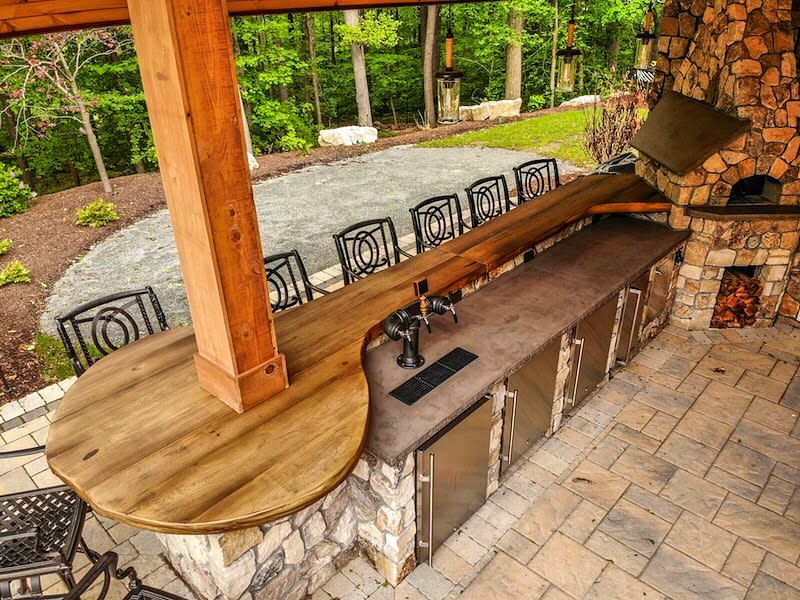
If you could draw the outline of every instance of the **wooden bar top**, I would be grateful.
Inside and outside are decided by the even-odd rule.
[[[53,471],[80,494],[100,514],[142,528],[171,533],[215,533],[265,523],[293,513],[326,494],[346,477],[361,454],[366,438],[370,402],[363,362],[364,348],[389,313],[414,301],[413,282],[427,277],[431,294],[442,294],[476,280],[564,226],[592,214],[666,211],[671,204],[635,175],[600,175],[583,177],[435,249],[295,309],[274,316],[278,342],[287,359],[290,388],[240,416],[198,386],[192,358],[196,348],[191,328],[173,330],[145,338],[98,361],[72,386],[59,405],[47,441],[47,459]]]

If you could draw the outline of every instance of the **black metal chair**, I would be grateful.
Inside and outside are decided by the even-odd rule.
[[[151,286],[142,289],[116,293],[82,304],[71,311],[55,318],[58,332],[75,372],[79,376],[90,366],[100,358],[119,348],[145,335],[155,333],[155,324],[162,332],[169,328],[163,311],[156,295]]]
[[[99,556],[89,549],[81,538],[87,506],[75,492],[64,485],[0,495],[0,598],[7,600],[12,598],[11,582],[16,580],[24,582],[31,594],[42,595],[40,576],[51,574],[58,574],[70,588],[76,586],[72,571],[72,564],[79,547],[94,561]],[[9,459],[44,452],[44,445],[19,450],[0,453],[0,458]]]
[[[546,159],[537,159],[525,162],[513,168],[515,179],[517,194],[514,204],[518,205],[526,202],[537,196],[557,188],[560,184],[557,162],[553,157]]]
[[[481,178],[465,188],[470,205],[471,227],[476,227],[502,214],[510,209],[509,193],[506,180],[504,175]]]
[[[416,245],[417,255],[428,249],[437,247],[446,241],[462,234],[465,226],[462,217],[461,205],[457,194],[430,197],[410,209]]]
[[[76,585],[72,587],[64,597],[46,597],[47,600],[78,600],[103,577],[99,593],[83,597],[95,600],[104,600],[108,593],[113,579],[120,580],[129,579],[128,587],[129,591],[121,600],[186,600],[181,597],[153,587],[143,585],[132,566],[122,569],[118,568],[118,555],[112,551],[108,551],[99,558]]]
[[[363,221],[350,226],[333,235],[343,273],[344,283],[346,285],[386,267],[399,263],[402,255],[408,257],[413,256],[399,248],[395,227],[390,217]]]
[[[264,261],[269,290],[271,295],[270,302],[273,312],[281,311],[314,299],[313,292],[321,294],[328,294],[326,290],[312,284],[309,279],[303,262],[297,250],[293,249],[287,252],[279,253],[265,257]]]

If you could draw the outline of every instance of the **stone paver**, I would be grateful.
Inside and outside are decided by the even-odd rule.
[[[781,324],[769,330],[687,332],[668,326],[632,364],[596,392],[553,438],[529,451],[501,478],[500,486],[483,507],[434,555],[433,566],[421,565],[395,589],[387,585],[364,558],[355,558],[313,595],[311,600],[348,599],[370,600],[543,599],[721,599],[800,598],[800,421],[791,381],[800,363],[800,330]],[[162,559],[155,535],[91,515],[86,523],[86,540],[99,550],[113,549],[149,583],[194,599],[193,594]],[[32,412],[21,412],[22,404],[6,411],[19,426],[0,429],[8,450],[44,441],[49,421]],[[32,456],[0,464],[0,491],[25,488],[49,472],[40,457]],[[89,565],[79,557],[75,564],[79,577]],[[41,395],[27,403],[34,410],[42,409]],[[51,592],[63,588],[56,579],[48,579]],[[115,585],[110,599],[119,598],[125,590]]]

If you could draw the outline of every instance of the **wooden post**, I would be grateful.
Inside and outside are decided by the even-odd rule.
[[[226,0],[128,0],[128,6],[151,124],[199,349],[194,358],[200,385],[240,413],[286,388],[288,384],[284,356],[278,353],[269,303],[262,252],[246,154]]]

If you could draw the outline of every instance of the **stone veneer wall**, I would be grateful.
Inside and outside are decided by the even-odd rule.
[[[733,183],[754,175],[768,175],[782,182],[781,205],[800,205],[800,135],[797,128],[800,115],[800,89],[791,23],[791,0],[667,0],[660,26],[659,53],[649,99],[652,106],[669,89],[752,122],[752,128],[684,175],[678,175],[643,155],[636,165],[637,173],[672,200],[674,206],[668,219],[671,227],[693,230],[684,265],[681,269],[673,319],[679,326],[694,329],[707,329],[725,266],[759,266],[764,292],[757,325],[769,325],[779,312],[800,320],[800,272],[797,255],[799,220],[712,221],[686,215],[687,206],[726,205]]]
[[[336,571],[362,551],[391,585],[396,585],[415,568],[416,518],[415,458],[413,451],[396,464],[388,464],[365,450],[350,476],[331,493],[294,515],[266,525],[215,535],[178,535],[158,534],[171,564],[199,596],[208,600],[301,600],[321,587]],[[499,487],[503,417],[507,392],[504,382],[498,382],[487,391],[493,402],[490,442],[487,448],[487,497]],[[569,331],[562,336],[550,434],[558,429],[567,409],[565,399],[571,359],[572,335]],[[585,219],[566,228],[537,246],[537,251],[542,251],[586,226],[592,219]],[[521,255],[490,274],[492,279],[523,263]],[[613,336],[617,336],[621,314],[619,302]],[[470,292],[486,284],[485,280],[470,287]],[[613,349],[608,359],[613,365]]]

